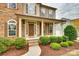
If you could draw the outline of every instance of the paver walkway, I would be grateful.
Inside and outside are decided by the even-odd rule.
[[[40,45],[35,45],[37,46],[33,46],[29,47],[29,51],[25,54],[21,56],[40,56],[41,52],[41,50],[39,46]]]

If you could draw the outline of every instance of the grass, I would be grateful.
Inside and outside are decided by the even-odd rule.
[[[63,56],[79,56],[79,53],[75,54],[66,54]]]
[[[63,55],[64,56],[79,56],[79,50],[76,50],[72,51]]]

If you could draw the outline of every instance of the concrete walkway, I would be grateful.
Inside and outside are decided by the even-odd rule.
[[[37,46],[33,46],[29,47],[29,51],[25,54],[21,56],[40,56],[41,52],[41,50],[39,46],[40,45],[35,45]]]

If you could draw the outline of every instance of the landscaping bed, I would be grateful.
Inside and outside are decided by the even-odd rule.
[[[63,47],[59,50],[53,50],[52,47],[51,49],[49,44],[44,46],[43,45],[39,45],[41,49],[41,56],[60,56],[65,54],[66,53],[76,49],[79,49],[79,42],[74,42],[76,43],[72,46],[65,48]]]
[[[24,54],[27,53],[29,47],[28,42],[25,38],[20,37],[13,40],[9,38],[0,37],[0,55],[3,56],[19,56]]]
[[[1,53],[0,56],[19,56],[24,54],[28,52],[28,46],[23,47],[25,48],[20,49],[16,49],[15,46],[13,46],[9,48],[9,50],[4,53]]]
[[[68,25],[64,30],[64,35],[60,36],[56,36],[52,35],[48,36],[46,35],[39,38],[39,45],[41,49],[41,56],[58,56],[66,54],[66,53],[71,51],[74,50],[79,49],[79,43],[75,42],[75,41],[77,38],[77,32],[75,28],[71,25]]]

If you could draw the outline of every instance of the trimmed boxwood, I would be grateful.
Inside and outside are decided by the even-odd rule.
[[[39,42],[43,45],[47,45],[49,42],[49,37],[45,36],[41,36],[43,37],[40,37],[40,41]]]
[[[54,42],[52,43],[56,43],[58,38],[55,36],[51,36],[49,38],[51,43]]]
[[[55,50],[59,50],[61,47],[62,46],[58,43],[52,43],[51,42],[50,47]]]
[[[20,38],[16,38],[15,43],[14,43],[16,48],[19,49],[25,47],[26,44],[28,43],[25,38],[21,37]]]
[[[13,45],[14,44],[14,40],[12,40],[8,38],[0,37],[0,42],[5,45],[8,46],[8,47]]]
[[[71,46],[75,43],[72,41],[67,41],[70,47]]]
[[[0,53],[6,52],[7,50],[7,46],[0,42]]]
[[[66,35],[62,36],[63,40],[63,42],[69,41],[69,40],[68,36],[64,36]]]
[[[63,42],[64,38],[61,36],[56,37],[58,38],[57,41],[57,43],[59,43]]]
[[[49,37],[50,41],[51,42],[56,43],[65,42],[69,40],[67,36],[51,36]]]
[[[68,42],[62,42],[60,43],[62,47],[69,47],[69,46]]]
[[[68,25],[64,30],[64,35],[68,36],[69,40],[72,41],[77,39],[77,32],[75,28],[76,27],[71,26],[73,25]]]

